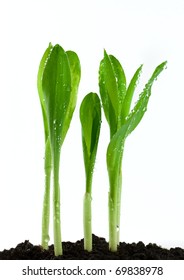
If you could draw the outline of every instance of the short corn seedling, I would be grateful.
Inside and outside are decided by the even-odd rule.
[[[83,214],[84,236],[84,249],[88,251],[92,251],[92,236],[91,213],[91,208],[92,194],[91,196],[92,188],[92,182],[93,172],[95,161],[96,156],[101,124],[101,106],[99,96],[95,93],[90,93],[85,96],[81,104],[80,109],[80,118],[82,129],[82,136],[83,152],[85,169],[86,179],[86,189],[84,197]]]
[[[42,226],[42,247],[48,249],[49,233],[50,198],[50,181],[51,169],[53,172],[53,216],[54,238],[54,249],[55,255],[62,255],[61,231],[60,218],[60,194],[59,177],[60,155],[60,151],[69,127],[76,104],[78,87],[80,79],[80,63],[77,55],[72,51],[65,51],[61,46],[57,45],[53,47],[50,43],[49,46],[46,50],[41,60],[38,73],[38,78],[37,82],[39,95],[42,111],[45,134],[45,192],[43,205]]]
[[[142,64],[136,71],[128,87],[126,85],[126,79],[124,71],[119,61],[113,56],[108,54],[104,50],[104,57],[100,63],[99,76],[99,85],[102,104],[106,118],[110,128],[110,142],[108,146],[106,156],[110,187],[109,194],[109,200],[108,204],[109,210],[109,249],[112,251],[117,251],[117,247],[119,243],[120,215],[122,180],[122,160],[125,141],[127,137],[138,125],[147,109],[147,105],[151,94],[151,89],[154,82],[165,67],[167,62],[164,62],[157,67],[140,95],[138,100],[133,109],[130,111],[133,94],[140,76],[142,68]]]

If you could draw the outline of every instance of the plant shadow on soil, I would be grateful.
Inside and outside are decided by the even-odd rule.
[[[54,245],[49,246],[49,250],[43,250],[40,246],[36,246],[32,244],[27,240],[24,242],[19,244],[14,248],[0,252],[0,260],[184,260],[184,249],[178,247],[169,249],[165,249],[155,244],[149,243],[151,244],[146,245],[142,242],[134,243],[128,244],[130,243],[121,242],[118,248],[118,251],[114,253],[109,251],[108,244],[105,239],[97,236],[93,235],[93,248],[92,252],[88,252],[84,250],[84,240],[82,239],[75,243],[69,242],[63,242],[63,255],[58,257],[54,256]]]

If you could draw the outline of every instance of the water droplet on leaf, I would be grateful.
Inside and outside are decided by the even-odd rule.
[[[50,239],[49,235],[47,235],[44,240],[46,244],[47,243],[51,240]]]

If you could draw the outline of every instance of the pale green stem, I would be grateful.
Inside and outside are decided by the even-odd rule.
[[[117,202],[117,245],[119,245],[120,239],[120,226],[121,210],[121,200],[122,184],[122,173],[121,166],[120,166],[118,182],[118,187]]]
[[[84,249],[90,252],[91,250],[92,252],[92,233],[91,216],[91,203],[92,199],[91,197],[91,193],[86,192],[84,196],[83,213],[83,217],[84,235]]]
[[[117,250],[117,204],[113,197],[112,197],[110,193],[109,194],[109,199],[108,203],[109,209],[109,250],[113,252],[116,252]]]
[[[45,173],[45,189],[43,205],[42,218],[42,240],[41,244],[44,249],[48,249],[48,243],[50,239],[49,236],[49,231],[50,213],[50,181],[52,165],[51,164],[51,154],[50,141],[48,140],[46,141],[45,150],[45,167],[44,165]]]
[[[62,255],[61,231],[60,214],[60,195],[59,176],[59,156],[57,153],[54,158],[54,166],[53,174],[54,178],[53,195],[53,215],[54,219],[53,223],[54,227],[54,250],[55,256]]]
[[[110,184],[109,201],[109,249],[114,252],[117,251],[117,246],[119,245],[120,225],[121,204],[121,200],[122,180],[122,173],[121,168],[122,154],[120,158],[120,163],[118,169],[119,170],[114,170],[114,180],[110,180]]]
[[[117,175],[117,206],[117,213],[116,224],[117,240],[117,246],[119,245],[120,239],[120,225],[121,209],[121,200],[122,184],[122,163],[123,151],[122,154],[120,158],[119,168],[119,172],[115,175]],[[119,130],[121,127],[122,126],[121,117],[118,118],[117,130]]]
[[[119,245],[120,239],[120,226],[121,210],[121,204],[122,188],[122,165],[123,151],[124,147],[123,146],[122,153],[120,158],[119,171],[117,175],[119,177],[117,178],[118,182],[117,199],[117,245]]]

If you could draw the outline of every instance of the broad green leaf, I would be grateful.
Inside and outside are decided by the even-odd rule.
[[[85,96],[81,104],[80,109],[80,118],[82,130],[82,136],[83,150],[84,160],[86,175],[87,179],[91,179],[96,156],[97,149],[100,131],[101,123],[101,109],[100,100],[97,94],[95,93],[89,93],[89,94]],[[86,186],[90,188],[92,187],[90,186]]]
[[[49,128],[51,144],[52,148],[58,150],[62,144],[64,140],[66,133],[66,126],[70,127],[69,126],[71,119],[68,118],[68,112],[72,96],[71,95],[71,74],[69,61],[66,53],[60,45],[55,45],[52,50],[47,62],[43,76],[42,84],[43,88],[43,93],[45,101],[45,105]]]
[[[113,65],[109,56],[106,52],[105,50],[104,53],[104,81],[108,96],[109,96],[109,100],[110,100],[116,116],[117,119],[118,117],[119,102],[118,97],[118,86],[117,84],[115,72],[113,68]]]
[[[45,142],[47,141],[48,135],[48,125],[46,115],[45,108],[44,95],[43,97],[42,83],[43,73],[49,56],[51,52],[53,47],[51,43],[50,43],[48,47],[44,53],[41,60],[39,67],[37,78],[37,84],[38,92],[40,100],[41,107],[42,111],[44,125],[45,137]]]
[[[109,55],[110,61],[111,61],[114,72],[117,85],[118,89],[118,116],[120,119],[122,104],[124,101],[124,100],[126,93],[126,79],[124,71],[120,63],[113,55]]]
[[[77,97],[78,89],[79,84],[81,75],[81,68],[79,59],[76,53],[72,51],[66,51],[69,63],[71,75],[71,97],[69,103],[68,108],[66,112],[66,118],[65,116],[66,121],[65,121],[63,129],[62,138],[64,139],[69,127],[71,118],[72,118],[74,110],[76,106]]]
[[[117,118],[112,104],[108,93],[105,81],[104,70],[105,72],[104,67],[105,69],[104,59],[103,59],[100,64],[99,73],[99,83],[100,93],[102,104],[104,111],[104,113],[110,128],[110,133],[111,137],[114,135],[117,130]]]
[[[99,75],[99,79],[100,93],[104,110],[105,115],[110,127],[110,131],[111,137],[115,134],[117,130],[121,125],[121,112],[122,104],[126,94],[126,79],[124,71],[119,61],[112,55],[108,55],[105,50],[104,55],[104,59],[101,61]]]
[[[131,104],[135,89],[138,83],[142,70],[143,65],[141,65],[136,71],[133,77],[130,82],[129,86],[128,86],[126,94],[122,107],[122,113],[121,111],[122,117],[122,124],[124,123],[126,118],[128,115],[130,110]]]
[[[66,51],[66,55],[67,54],[70,66],[71,75],[72,91],[72,95],[74,96],[71,100],[70,105],[72,110],[74,110],[75,106],[76,106],[77,94],[79,84],[81,75],[81,68],[79,59],[76,53],[72,51]]]

